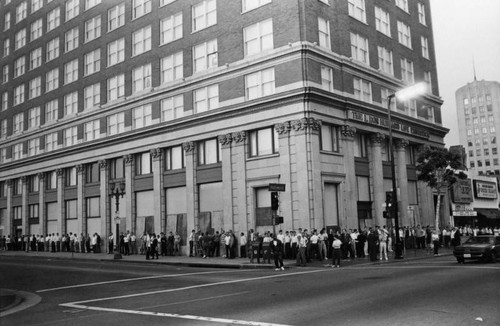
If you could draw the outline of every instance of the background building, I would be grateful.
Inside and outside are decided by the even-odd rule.
[[[387,98],[396,91],[422,80],[430,84],[428,95],[392,106],[392,126],[396,147],[396,172],[400,193],[400,225],[434,224],[434,198],[428,187],[417,182],[414,164],[417,149],[424,144],[442,146],[447,129],[442,126],[429,1],[299,0],[294,1],[262,0],[159,0],[101,1],[97,0],[1,1],[0,16],[1,41],[0,66],[2,70],[0,126],[0,230],[3,234],[73,232],[105,235],[114,230],[114,217],[120,217],[120,229],[140,234],[145,231],[179,231],[185,240],[189,230],[269,230],[271,224],[269,183],[285,183],[287,191],[280,193],[279,215],[284,216],[283,229],[335,227],[357,228],[391,223],[382,218],[386,191],[392,189],[387,138]],[[121,184],[125,193],[115,214],[115,199],[109,194]]]

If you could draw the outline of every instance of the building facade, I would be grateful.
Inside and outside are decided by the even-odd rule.
[[[110,234],[119,220],[119,228],[133,233],[178,231],[185,240],[191,228],[206,231],[226,229],[242,232],[271,229],[269,183],[285,183],[286,191],[280,193],[279,215],[284,217],[283,229],[337,227],[350,229],[392,223],[383,217],[385,192],[392,189],[388,134],[388,97],[398,90],[423,80],[430,84],[427,95],[391,106],[401,225],[434,224],[434,198],[430,189],[417,181],[414,163],[420,145],[442,146],[447,129],[442,126],[429,1],[309,0],[154,0],[110,1],[88,0],[43,0],[1,1],[0,20],[2,31],[0,65],[2,71],[0,125],[0,232],[4,234],[90,233]],[[124,191],[118,206],[112,192],[122,186]]]
[[[498,127],[500,124],[500,83],[495,81],[487,81],[483,80],[479,81],[475,79],[474,81],[458,89],[455,93],[459,131],[460,143],[465,147],[467,154],[469,173],[474,176],[500,176],[500,157],[497,140],[500,135],[500,131]]]

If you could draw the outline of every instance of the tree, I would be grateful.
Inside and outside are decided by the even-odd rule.
[[[418,176],[418,180],[426,182],[428,186],[435,190],[437,194],[437,201],[435,213],[435,226],[436,230],[439,230],[439,209],[441,205],[441,189],[445,186],[447,190],[459,179],[466,179],[467,175],[462,170],[464,167],[463,162],[463,158],[460,152],[456,151],[451,151],[446,148],[437,148],[428,146],[424,146],[423,150],[418,155],[416,168]]]

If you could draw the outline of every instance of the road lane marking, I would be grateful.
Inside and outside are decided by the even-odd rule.
[[[233,296],[237,296],[250,293],[249,291],[242,291],[244,292],[232,293],[224,295],[214,296],[196,299],[190,300],[180,301],[176,301],[176,302],[158,305],[150,306],[144,306],[140,308],[142,310],[161,307],[171,306],[175,305],[191,303],[209,300],[212,300],[221,298],[225,298]]]
[[[131,310],[110,308],[106,308],[87,306],[82,305],[80,306],[77,305],[73,307],[77,307],[83,309],[110,312],[143,315],[174,318],[193,320],[200,321],[204,321],[234,325],[261,326],[292,326],[290,325],[280,324],[274,323],[260,322],[221,318],[201,316],[176,314],[170,313],[166,313],[145,311]]]
[[[143,277],[126,279],[115,280],[90,283],[80,284],[68,286],[53,288],[45,289],[36,291],[36,293],[41,293],[46,292],[63,290],[75,288],[95,286],[102,285],[117,283],[128,282],[161,278],[167,278],[185,276],[200,275],[207,274],[224,273],[222,272],[228,273],[232,271],[210,271],[208,272],[201,272],[181,274],[167,275],[159,275]]]

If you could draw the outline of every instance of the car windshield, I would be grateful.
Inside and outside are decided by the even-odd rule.
[[[494,238],[492,237],[472,237],[465,242],[467,244],[494,244]]]

